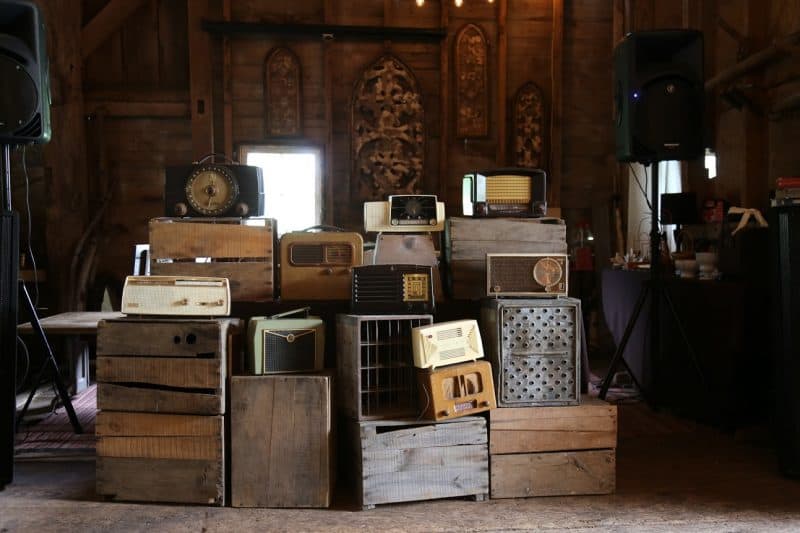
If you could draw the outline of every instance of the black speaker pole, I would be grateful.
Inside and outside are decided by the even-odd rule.
[[[650,350],[653,366],[654,397],[657,402],[661,400],[658,382],[658,376],[661,361],[660,326],[660,308],[663,286],[661,254],[661,235],[659,223],[660,212],[659,207],[660,192],[659,187],[659,161],[650,162],[651,176],[651,220],[650,243]]]
[[[13,481],[14,463],[16,393],[16,368],[17,346],[16,332],[18,316],[18,286],[17,282],[19,265],[18,240],[19,234],[19,220],[17,214],[8,208],[10,201],[10,178],[9,153],[7,145],[3,150],[4,156],[0,161],[3,174],[3,209],[0,221],[0,490]]]
[[[4,194],[4,208],[7,212],[12,210],[11,195],[11,179],[10,156],[10,146],[6,144],[7,145],[3,145],[3,150],[4,186],[3,190]]]

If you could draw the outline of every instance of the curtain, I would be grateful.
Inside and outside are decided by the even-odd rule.
[[[628,203],[627,252],[633,249],[641,254],[649,257],[651,214],[651,209],[649,205],[651,193],[651,166],[646,167],[638,163],[630,163],[628,167],[629,180]],[[681,192],[681,166],[679,161],[663,161],[658,163],[659,176],[659,194]],[[675,251],[674,231],[675,225],[660,225],[661,232],[667,232],[667,242],[671,251]]]

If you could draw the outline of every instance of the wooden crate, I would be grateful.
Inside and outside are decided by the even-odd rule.
[[[461,496],[472,496],[479,500],[485,499],[489,488],[486,420],[481,417],[466,417],[432,424],[409,420],[347,422],[345,439],[349,447],[350,460],[357,501],[365,510],[378,504],[443,498]]]
[[[615,450],[617,442],[617,407],[595,398],[585,398],[579,406],[502,408],[491,411],[489,415],[489,429],[491,476],[491,497],[495,498],[612,493],[615,489]]]
[[[229,359],[233,357],[231,347],[237,344],[233,339],[240,332],[241,320],[235,319],[126,319],[100,321],[98,325],[96,370],[98,385],[98,408],[102,410],[205,415],[225,414],[225,384]]]
[[[358,420],[387,419],[402,417],[416,417],[418,413],[417,380],[411,344],[411,328],[433,323],[433,315],[350,315],[338,314],[336,327],[337,363],[337,401],[341,410],[346,417]]]
[[[315,375],[291,375],[235,376],[231,378],[231,503],[233,507],[328,507],[331,502],[333,483],[332,467],[334,457],[332,452],[331,377],[323,374]]]
[[[455,299],[476,299],[485,297],[486,277],[486,253],[567,253],[566,234],[566,226],[562,223],[548,223],[554,219],[516,218],[480,218],[452,217],[447,219],[445,234],[445,259],[447,263],[447,277],[450,296]]]
[[[149,222],[150,270],[153,275],[171,275],[224,277],[230,280],[231,301],[269,301],[275,294],[274,254],[276,250],[277,234],[274,220],[261,218],[240,219],[236,218],[217,219],[188,218],[155,218]],[[207,258],[206,262],[195,262],[199,258]]]
[[[225,505],[224,422],[222,416],[203,416],[101,411],[96,418],[97,447],[96,486],[97,493],[114,500]]]

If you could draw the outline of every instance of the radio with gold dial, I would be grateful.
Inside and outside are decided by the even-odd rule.
[[[261,168],[247,165],[211,163],[196,163],[192,165],[167,167],[165,186],[165,215],[181,217],[237,217],[264,216],[264,186]]]

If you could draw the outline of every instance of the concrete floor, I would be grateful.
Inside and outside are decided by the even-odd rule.
[[[757,439],[743,439],[702,427],[655,432],[639,431],[639,427],[625,427],[624,405],[620,413],[621,436],[618,451],[616,494],[607,496],[558,497],[471,502],[457,499],[380,506],[370,511],[356,511],[344,501],[331,510],[293,510],[243,509],[111,503],[102,502],[94,495],[94,463],[92,459],[72,461],[27,461],[18,463],[15,482],[0,493],[0,531],[245,531],[256,530],[283,531],[517,531],[521,530],[620,531],[800,531],[800,483],[779,477],[771,450]]]

